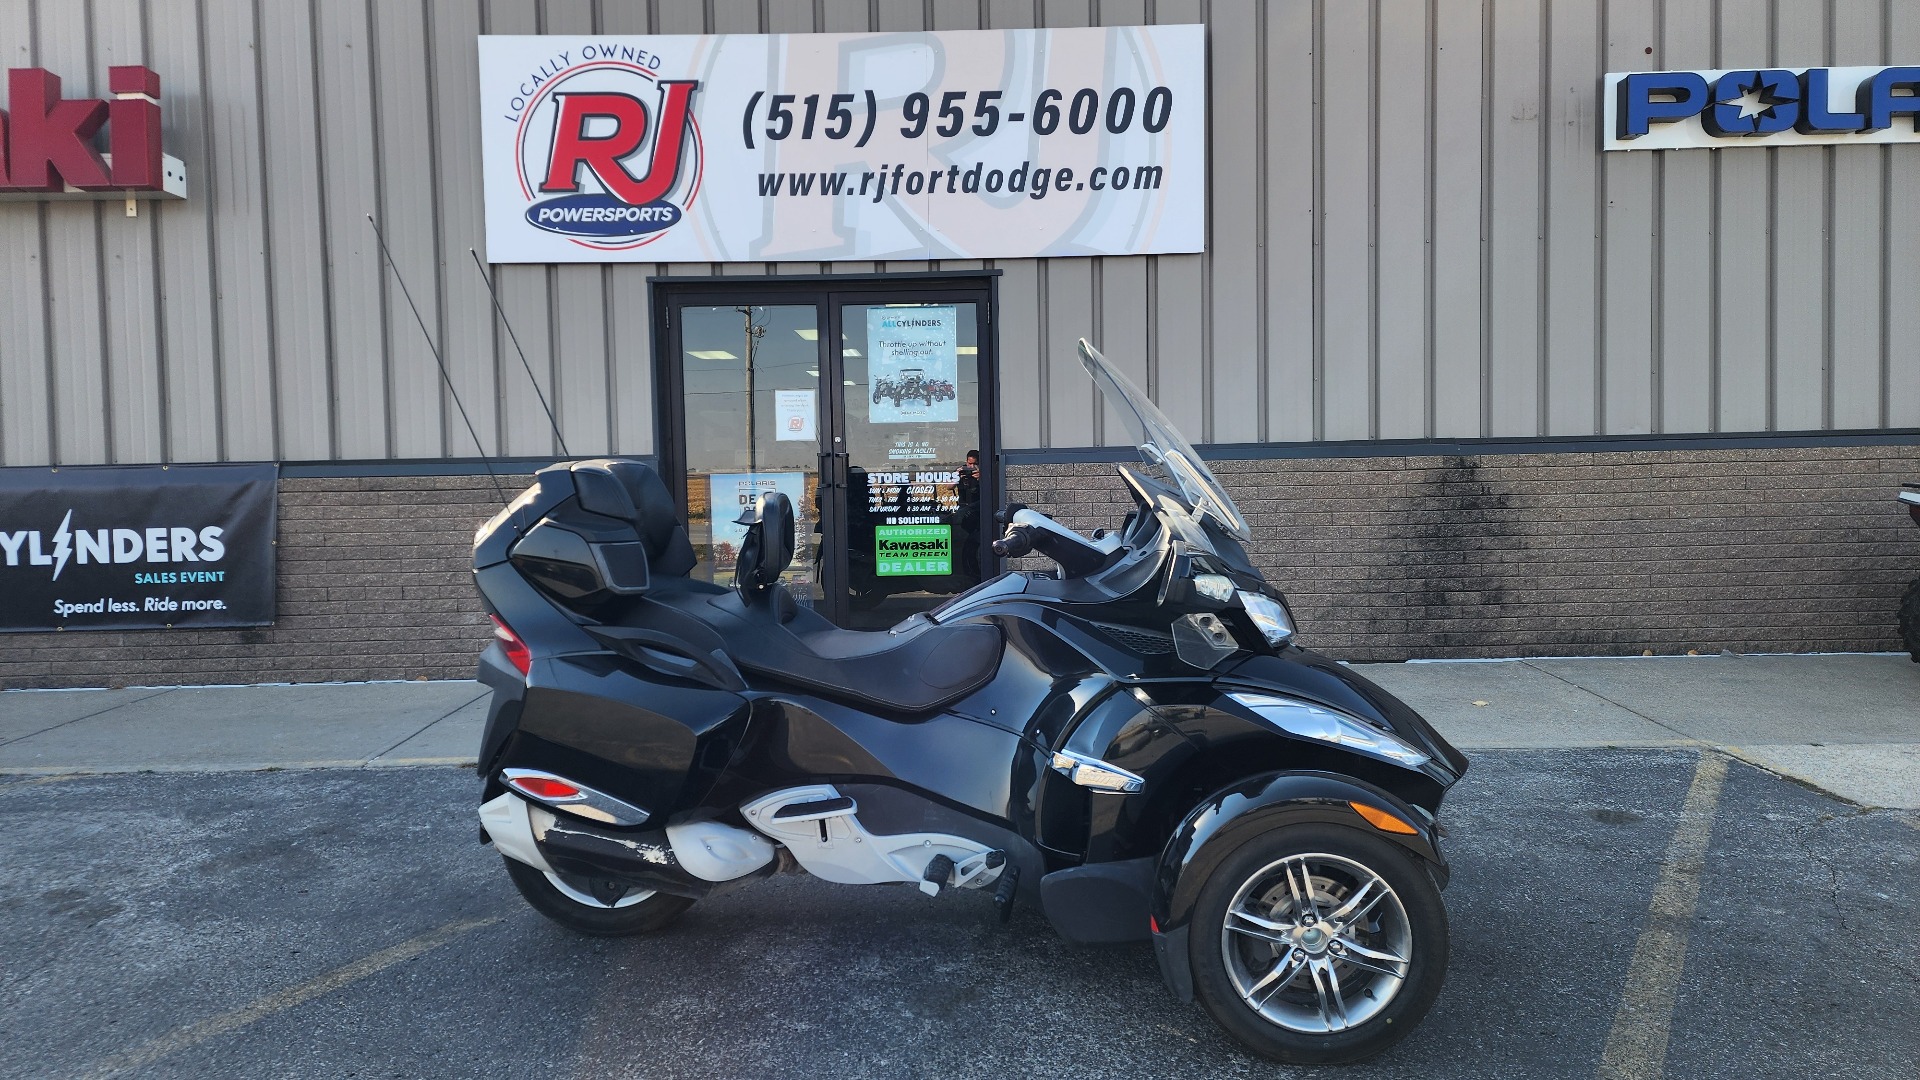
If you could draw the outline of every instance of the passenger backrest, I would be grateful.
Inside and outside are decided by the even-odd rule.
[[[645,462],[629,459],[598,459],[577,463],[573,468],[576,489],[582,509],[632,522],[647,553],[651,573],[657,577],[685,577],[697,563],[687,532],[679,517],[671,494],[655,470]]]
[[[793,509],[786,495],[777,491],[760,494],[755,503],[737,519],[737,523],[748,527],[736,560],[735,585],[744,600],[751,603],[765,595],[792,561],[795,523]]]

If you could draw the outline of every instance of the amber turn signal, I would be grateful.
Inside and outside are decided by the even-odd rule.
[[[1349,805],[1362,817],[1376,828],[1386,832],[1402,834],[1416,834],[1417,830],[1413,825],[1386,811],[1362,803],[1349,801]]]

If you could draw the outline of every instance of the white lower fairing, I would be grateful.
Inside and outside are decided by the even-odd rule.
[[[537,831],[542,832],[553,819],[550,813],[532,806],[512,793],[504,793],[481,806],[479,813],[482,824],[497,850],[503,855],[550,874],[554,871],[541,854],[536,842]],[[536,821],[536,813],[543,819]]]
[[[779,791],[746,804],[742,809],[750,824],[782,844],[809,874],[829,881],[848,884],[912,883],[932,895],[945,885],[979,889],[1000,878],[1002,864],[988,865],[993,848],[963,837],[937,833],[874,835],[856,818],[857,806],[829,784]],[[929,865],[941,854],[951,859],[954,868],[946,882],[926,881]]]
[[[710,821],[696,821],[667,826],[665,832],[678,864],[694,877],[717,883],[735,880],[762,868],[775,859],[775,846],[755,833]]]

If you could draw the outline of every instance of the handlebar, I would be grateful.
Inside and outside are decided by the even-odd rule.
[[[1030,554],[1033,549],[1033,527],[1026,525],[1013,525],[1002,539],[993,541],[991,548],[996,556],[1004,558],[1019,558]]]

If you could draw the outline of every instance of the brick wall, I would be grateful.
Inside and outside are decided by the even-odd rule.
[[[472,677],[478,653],[491,634],[470,577],[473,530],[502,506],[490,479],[484,475],[280,480],[277,623],[254,629],[18,634],[0,636],[0,688],[297,682]],[[500,483],[510,498],[531,482],[528,476],[503,476]]]
[[[1900,481],[1920,478],[1920,446],[1807,449],[1532,454],[1515,456],[1240,460],[1213,464],[1254,527],[1253,558],[1288,592],[1306,644],[1352,660],[1701,652],[1896,650],[1894,613],[1901,589],[1920,572],[1920,533],[1894,498]],[[489,633],[469,576],[471,532],[501,504],[486,476],[284,479],[280,482],[278,622],[251,630],[0,635],[0,688],[469,677]],[[1054,464],[1009,468],[1009,494],[1083,529],[1117,525],[1129,504],[1110,464]],[[510,496],[529,480],[502,477]]]
[[[1920,533],[1895,498],[1901,481],[1920,480],[1920,446],[1878,446],[1810,449],[1548,453],[1511,456],[1226,460],[1212,465],[1253,526],[1253,559],[1288,594],[1305,644],[1351,660],[1709,652],[1881,651],[1897,649],[1895,612],[1902,589],[1920,573]],[[1079,529],[1117,525],[1131,503],[1108,464],[1027,465],[1008,470],[1010,498],[1047,508]]]

